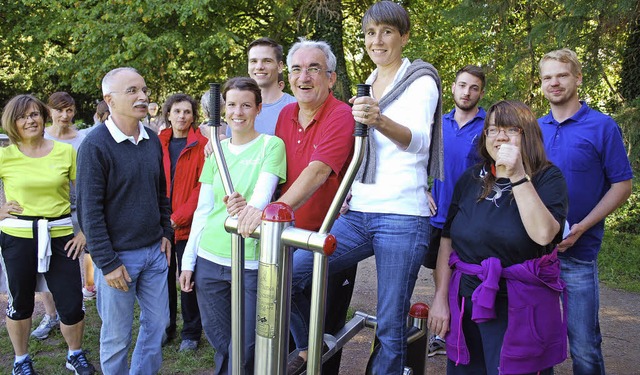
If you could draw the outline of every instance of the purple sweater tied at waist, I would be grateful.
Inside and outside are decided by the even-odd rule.
[[[567,337],[566,310],[562,311],[559,298],[566,286],[560,278],[560,263],[555,250],[550,254],[502,269],[499,259],[493,257],[483,260],[480,265],[466,263],[460,260],[455,250],[451,255],[449,264],[453,271],[449,292],[449,301],[451,317],[451,326],[446,338],[447,352],[448,358],[458,364],[469,364],[470,357],[462,329],[462,312],[464,297],[460,303],[458,298],[461,278],[462,274],[477,276],[482,282],[472,294],[472,320],[477,323],[483,323],[496,318],[495,303],[500,278],[506,279],[508,300],[508,321],[501,351],[499,373],[504,375],[531,373],[546,369],[564,361],[567,357]]]

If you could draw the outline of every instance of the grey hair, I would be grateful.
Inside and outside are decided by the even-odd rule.
[[[208,90],[206,91],[205,91],[201,98],[200,103],[202,109],[204,114],[205,118],[210,118],[210,112],[209,108],[210,102],[210,91]]]
[[[210,108],[210,90],[206,90],[203,94],[200,101],[200,104],[204,114],[204,117],[207,118],[207,119],[211,117]],[[220,98],[221,111],[223,111],[225,101],[221,93]]]
[[[289,70],[291,70],[292,64],[292,58],[295,53],[300,49],[307,48],[316,48],[320,50],[324,53],[326,59],[327,65],[327,69],[331,72],[335,72],[337,61],[336,57],[332,51],[330,46],[327,42],[323,41],[319,41],[307,40],[303,37],[300,37],[298,42],[294,43],[291,47],[288,53],[287,58],[287,66]]]
[[[129,67],[120,67],[114,69],[110,71],[103,77],[102,82],[102,91],[103,95],[108,95],[111,91],[111,84],[114,76],[121,72],[126,71],[134,72],[135,73],[140,74],[135,68]]]

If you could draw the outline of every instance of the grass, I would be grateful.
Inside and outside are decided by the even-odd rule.
[[[600,279],[606,286],[631,292],[640,293],[640,224],[640,184],[634,183],[632,194],[625,204],[607,217],[605,234],[599,257],[599,273]]]
[[[631,292],[640,293],[640,235],[608,231],[605,236],[601,250],[599,254],[599,271],[600,279],[606,286]]]
[[[214,365],[213,358],[215,353],[203,334],[198,350],[194,353],[179,353],[180,337],[175,339],[163,348],[163,365],[160,374],[187,374],[191,375],[210,374]],[[39,374],[55,375],[62,374],[67,375],[71,372],[66,369],[64,357],[67,350],[66,344],[59,330],[55,330],[46,340],[29,339],[29,351],[34,361],[34,367]],[[83,348],[89,350],[88,358],[99,371],[99,341],[101,321],[97,313],[95,300],[85,302],[86,313],[85,318],[85,328]],[[10,374],[13,362],[13,350],[6,329],[3,324],[0,328],[0,375]],[[137,336],[138,324],[138,309],[136,304],[136,315],[134,319],[134,326],[132,350]],[[179,307],[178,308],[178,333],[182,323]],[[34,317],[33,328],[39,323],[40,317]]]

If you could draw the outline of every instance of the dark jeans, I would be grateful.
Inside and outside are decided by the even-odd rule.
[[[199,298],[200,308],[205,336],[216,351],[214,358],[215,367],[213,373],[217,375],[228,375],[232,373],[231,352],[232,314],[231,297],[231,268],[207,260],[198,256],[193,278]],[[254,373],[254,366],[256,314],[256,309],[258,270],[244,269],[244,306],[245,310],[244,323],[244,373],[250,375]]]
[[[177,275],[176,244],[172,244],[170,263],[168,269],[167,283],[168,289],[169,313],[169,324],[165,330],[166,334],[170,340],[175,338],[177,328],[176,324],[177,308],[177,281],[176,279]]]
[[[356,265],[359,261],[375,254],[378,294],[377,317],[377,334],[382,346],[373,364],[373,372],[386,375],[402,374],[406,353],[406,338],[407,330],[406,321],[410,306],[410,300],[424,256],[428,242],[428,218],[415,216],[358,212],[351,210],[337,219],[331,231],[338,241],[337,250],[328,258],[330,276]],[[313,253],[299,251],[294,253],[292,282],[291,329],[298,349],[305,350],[309,341],[308,334],[310,303],[304,294],[304,289],[309,285],[313,268]]]
[[[199,341],[202,333],[202,326],[200,314],[195,289],[191,292],[180,292],[181,312],[183,320],[183,327],[181,333],[181,339]],[[182,258],[186,246],[187,240],[181,240],[174,244],[172,251],[172,261],[169,270],[168,279],[170,322],[166,332],[169,337],[175,337],[176,331],[177,298],[176,279],[176,270],[181,270],[182,262]]]
[[[183,327],[181,333],[181,338],[184,340],[190,340],[199,341],[202,333],[202,324],[195,289],[191,292],[180,292],[181,308],[181,312],[183,320]],[[182,267],[182,258],[186,246],[187,240],[186,240],[176,242],[175,248],[178,259],[178,266],[180,270]]]

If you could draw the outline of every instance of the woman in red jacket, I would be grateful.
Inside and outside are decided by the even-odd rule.
[[[172,94],[165,102],[163,106],[163,116],[168,127],[162,130],[159,135],[163,151],[163,162],[167,185],[167,193],[170,200],[172,209],[171,222],[175,232],[174,247],[168,275],[169,279],[169,290],[170,324],[166,331],[166,339],[163,344],[175,337],[176,333],[177,292],[176,287],[176,270],[181,268],[181,261],[190,231],[193,215],[197,205],[200,187],[199,179],[204,163],[204,150],[207,140],[201,133],[197,126],[198,122],[197,102],[187,94]],[[188,351],[197,349],[202,330],[195,290],[189,293],[181,292],[182,315],[184,324],[181,333],[182,340],[179,351]]]

